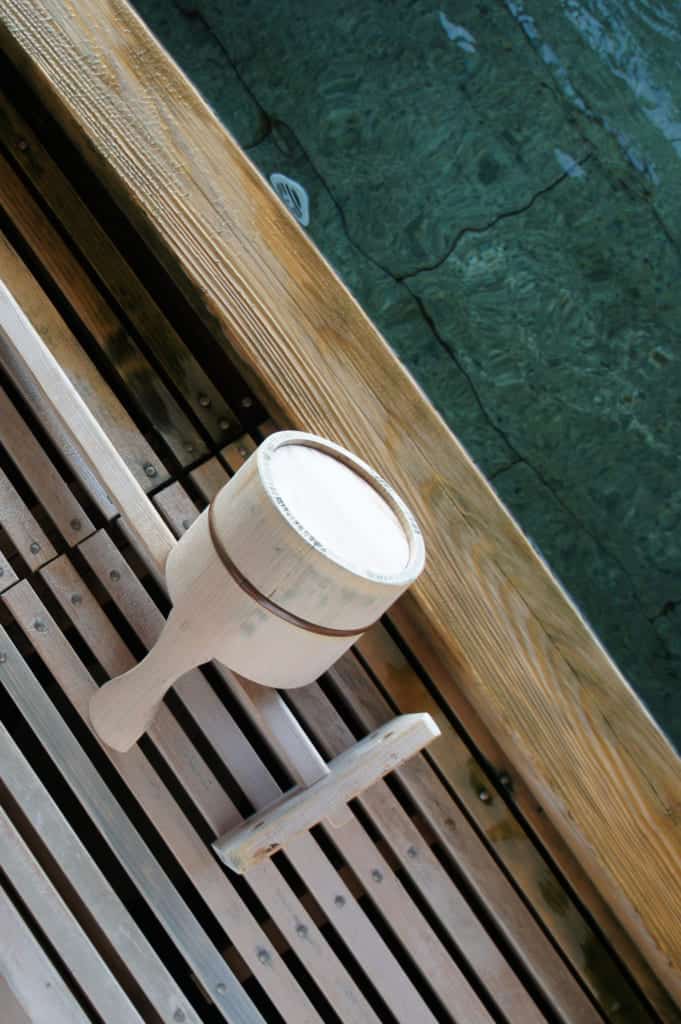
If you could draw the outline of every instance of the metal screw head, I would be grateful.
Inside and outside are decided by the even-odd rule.
[[[253,398],[249,396],[244,396],[241,400],[241,406],[244,408],[249,408],[253,406]]]
[[[39,619],[36,619],[33,624],[33,628],[38,632],[45,632],[47,629],[45,622]]]
[[[247,458],[249,453],[245,447],[240,447],[239,446],[238,451],[239,456],[243,458]]]
[[[298,923],[296,927],[296,932],[298,936],[302,937],[306,937],[308,933],[308,929],[306,925],[302,923]]]
[[[82,604],[82,596],[78,593],[73,593],[71,596],[71,603],[76,606]]]
[[[24,139],[20,139],[17,144],[18,148],[20,151],[24,151],[28,150],[28,142]]]
[[[257,957],[260,963],[265,964],[269,963],[271,959],[270,953],[263,947],[259,947],[256,952],[257,953]]]
[[[109,577],[112,581],[116,582],[120,580],[120,574],[117,570],[113,569],[109,572]]]
[[[373,869],[371,873],[373,880],[377,882],[381,882],[383,878],[382,872],[378,869]]]
[[[413,859],[417,857],[418,856],[418,852],[416,847],[412,845],[412,846],[408,847],[407,851],[407,855],[411,858]]]
[[[30,549],[31,553],[36,554],[41,550],[40,545],[38,542],[34,541],[30,543]]]
[[[193,453],[195,449],[195,448],[194,444],[190,442],[185,442],[183,448],[184,446],[184,450],[188,453]]]
[[[230,421],[225,418],[221,418],[218,424],[221,430],[225,431],[229,429],[230,425]]]
[[[334,900],[335,905],[340,908],[345,907],[346,900],[343,895],[337,895]]]
[[[172,1018],[180,1024],[185,1021],[186,1017],[184,1011],[179,1008],[175,1010]]]
[[[206,408],[210,407],[211,401],[209,397],[203,393],[198,396],[198,400],[201,407]]]
[[[191,523],[189,519],[183,519],[182,522],[182,526],[184,530],[190,529],[189,528],[191,524]]]
[[[478,795],[481,802],[486,803],[491,802],[491,795],[487,789],[483,787],[479,790]]]
[[[71,527],[75,532],[80,531],[82,527],[82,523],[80,519],[75,516],[70,522]]]
[[[219,982],[216,986],[216,992],[220,995],[224,995],[227,990],[227,985],[223,982]]]
[[[144,470],[147,476],[151,478],[155,477],[157,474],[157,469],[150,463],[146,463],[144,466]]]
[[[7,659],[7,654],[4,652],[0,652],[0,664],[2,664],[6,663]]]
[[[506,772],[502,772],[499,776],[499,783],[506,788],[511,786],[512,781],[510,775]]]

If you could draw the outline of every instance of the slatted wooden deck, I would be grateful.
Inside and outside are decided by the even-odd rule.
[[[512,1024],[680,1021],[681,1014],[479,714],[405,615],[377,625],[316,685],[286,695],[300,722],[329,759],[398,711],[429,710],[443,735],[428,751],[353,802],[353,820],[337,830],[321,825],[242,879],[221,868],[209,841],[292,784],[250,717],[238,684],[213,667],[191,673],[175,687],[148,736],[126,756],[99,748],[87,724],[87,701],[94,687],[130,666],[156,640],[168,602],[107,496],[84,468],[63,430],[30,385],[5,361],[0,376],[0,679],[4,692],[0,730],[0,1021],[291,1022]],[[179,536],[274,423],[189,303],[4,57],[0,100],[0,274],[58,358],[168,525]]]

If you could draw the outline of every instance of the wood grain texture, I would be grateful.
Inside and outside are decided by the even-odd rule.
[[[119,304],[169,377],[183,388],[183,398],[216,443],[235,427],[237,420],[213,381],[204,370],[101,226],[30,125],[17,113],[7,97],[0,92],[0,137],[105,287]]]
[[[432,1023],[434,1017],[401,968],[399,955],[388,948],[347,884],[337,872],[309,833],[290,841],[285,854],[322,911],[398,1021]],[[354,819],[344,828],[332,830],[333,841],[366,890],[412,962],[422,971],[444,1005],[460,1007],[463,1018],[471,1023],[486,1020],[486,1013],[461,972],[449,956],[415,904],[407,898],[404,890],[366,833]],[[261,808],[280,796],[282,791],[223,704],[215,696],[199,673],[192,673],[177,683],[176,692],[189,714],[253,806]],[[146,647],[153,645],[163,624],[164,618],[109,537],[100,530],[80,546],[83,555]],[[252,885],[254,873],[262,871],[265,865],[251,871],[246,879]],[[372,872],[379,871],[382,882],[377,884]],[[225,830],[224,824],[216,830],[219,835]]]
[[[3,208],[24,240],[39,257],[42,267],[109,361],[138,409],[148,420],[181,465],[187,466],[206,453],[206,443],[151,366],[127,330],[65,241],[49,220],[4,156],[0,152],[0,193],[3,199]]]
[[[18,833],[4,811],[0,807],[0,855],[3,868],[14,888],[92,1005],[101,1015],[104,1020],[110,1019],[125,1024],[143,1024],[142,1019],[96,950],[80,927],[74,916],[42,870],[29,848]]]
[[[28,762],[4,727],[0,724],[0,772],[4,786],[40,838],[42,864],[45,858],[42,847],[49,849],[49,858],[54,861],[82,905],[89,927],[102,935],[123,961],[124,969],[134,977],[146,1001],[164,1024],[176,1024],[178,1010],[184,1014],[185,1024],[201,1024],[198,1017],[179,987],[82,843]],[[35,852],[39,841],[34,839],[31,846]]]
[[[13,998],[25,1012],[32,1024],[88,1024],[89,1018],[83,1011],[4,889],[0,887],[0,974],[6,981]]]
[[[378,1019],[352,979],[349,972],[328,944],[274,864],[270,864],[247,878],[249,884],[291,948],[295,948],[300,959],[345,1024],[378,1024]],[[203,818],[214,836],[241,819],[239,813],[220,783],[168,709],[164,705],[150,732],[150,738],[179,783]],[[134,662],[134,658],[71,563],[64,556],[45,568],[44,579],[104,669],[111,675],[127,670]],[[94,535],[88,550],[90,557],[97,551],[114,549],[119,579],[113,581],[104,573],[117,593],[132,592],[134,611],[144,615],[144,607],[134,599],[140,585],[105,534]],[[219,873],[203,843],[198,839],[203,849],[196,866],[204,863],[199,887],[208,905],[220,919]],[[185,685],[191,689],[193,696],[219,724],[219,701],[201,674],[195,671],[184,678]],[[287,1011],[291,1019],[321,1023],[302,998],[296,1003],[290,991]],[[230,935],[237,947],[251,947],[248,927]],[[180,861],[186,862],[187,851],[178,853]],[[246,960],[252,963],[256,958],[246,951]],[[146,594],[150,607],[160,614]],[[80,598],[75,604],[72,599],[75,593]],[[267,978],[267,970],[262,970],[261,977]]]
[[[0,340],[3,346],[26,371],[49,405],[55,412],[102,488],[124,514],[131,529],[139,536],[143,537],[157,567],[163,566],[174,543],[174,538],[146,496],[132,471],[114,446],[109,436],[72,383],[63,367],[44,342],[35,325],[0,279]]]
[[[18,469],[67,542],[72,546],[91,533],[94,528],[89,518],[48,457],[29,427],[16,410],[4,390],[0,386],[0,441]]]
[[[7,0],[1,14],[4,42],[208,324],[232,352],[257,393],[283,425],[316,431],[354,449],[382,470],[408,502],[423,525],[431,560],[423,578],[403,603],[404,612],[428,629],[427,642],[495,733],[545,808],[670,989],[681,1000],[681,772],[678,758],[558,584],[431,406],[330,269],[193,89],[122,0]]]
[[[6,656],[0,680],[83,807],[92,822],[143,898],[149,905],[192,970],[211,996],[223,1019],[231,1024],[263,1024],[263,1018],[227,969],[220,954],[158,863],[86,755],[5,631],[0,628],[0,649]],[[87,700],[95,685],[82,664],[65,641],[54,621],[26,581],[22,581],[2,596],[41,656],[83,718],[87,713]],[[134,756],[128,754],[125,766],[119,761],[119,768],[126,779],[135,774],[135,762],[142,761],[141,774],[144,779],[146,761],[137,750]],[[163,799],[164,786],[158,779],[148,777],[152,803]]]
[[[161,484],[168,478],[167,472],[120,402],[105,382],[44,292],[4,235],[0,232],[0,279],[20,306],[65,374],[72,380],[74,388],[110,437],[118,452],[142,487],[147,488]],[[0,360],[12,377],[16,380],[16,370],[8,355],[0,349]],[[30,392],[26,397],[31,402]]]
[[[534,842],[496,791],[494,777],[475,758],[439,700],[430,692],[382,623],[378,623],[355,642],[362,660],[348,653],[326,674],[329,682],[367,731],[390,719],[396,707],[402,712],[429,711],[443,734],[429,746],[427,759],[417,758],[397,772],[409,795],[490,916],[563,1021],[586,1020],[595,1012],[532,916],[534,911],[603,1012],[613,1024],[648,1024],[651,1014],[555,874],[551,870]],[[316,686],[292,692],[289,697],[317,742],[321,740],[327,756],[338,752],[338,716]],[[506,781],[506,790],[526,813],[531,798],[489,738],[482,745],[483,755]],[[645,980],[655,984],[655,1005],[670,1024],[681,1019],[629,939],[624,958],[626,965],[645,969]],[[253,439],[246,435],[220,453],[232,472],[236,472],[255,445]],[[550,824],[537,812],[532,821],[543,841],[549,829],[550,848],[561,842]],[[472,722],[470,709],[464,725],[479,744],[488,734],[481,722]],[[453,801],[425,760],[434,764],[449,784],[466,813]],[[496,856],[529,901],[532,912],[494,862]],[[382,821],[378,799],[370,806],[373,820]],[[267,436],[277,429],[272,422],[260,426],[258,433]],[[595,905],[600,925],[607,912],[602,902]],[[376,686],[362,663],[366,663],[381,687]],[[451,702],[453,688],[439,690]],[[456,715],[461,711],[461,700],[451,705]]]

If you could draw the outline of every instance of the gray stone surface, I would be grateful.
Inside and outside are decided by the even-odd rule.
[[[266,4],[258,0],[182,0],[175,11],[161,0],[140,0],[137,6],[244,146],[267,177],[275,170],[300,182],[310,195],[310,233],[494,484],[672,739],[681,746],[681,326],[681,174],[681,10],[677,0],[489,0],[475,4],[453,0],[440,10],[420,0],[352,0]]]

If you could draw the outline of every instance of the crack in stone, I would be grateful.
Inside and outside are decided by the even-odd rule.
[[[174,0],[174,5],[179,14],[183,17],[197,21],[213,39],[232,69],[238,81],[256,107],[261,119],[261,131],[255,140],[242,148],[247,151],[262,143],[271,134],[273,123],[268,113],[259,101],[239,70],[220,37],[214,30],[203,14],[198,8],[182,7],[182,0]]]
[[[660,611],[648,620],[651,624],[671,614],[677,607],[681,606],[681,598],[677,599],[667,600],[663,605]]]
[[[469,234],[482,234],[492,229],[502,221],[523,214],[531,209],[535,202],[541,197],[550,192],[571,175],[565,171],[553,181],[539,190],[522,206],[509,211],[503,211],[495,216],[490,222],[481,226],[467,226],[460,230],[443,256],[434,263],[414,270],[402,275],[392,275],[396,281],[403,282],[422,273],[430,272],[437,269],[443,265],[455,251],[462,239]],[[591,151],[579,161],[575,161],[575,165],[583,166],[592,156]]]
[[[222,41],[201,12],[195,9],[191,11],[184,10],[176,4],[177,9],[185,16],[196,18],[214,38],[245,91],[259,111],[266,129],[259,140],[249,145],[247,149],[253,149],[272,134],[275,124],[280,124],[289,131],[335,207],[344,233],[349,243],[357,252],[409,293],[418,307],[422,317],[434,338],[463,376],[484,419],[495,433],[499,436],[514,457],[514,461],[487,477],[493,479],[519,463],[527,465],[564,511],[583,532],[592,539],[599,551],[618,566],[631,585],[634,598],[643,611],[643,603],[637,592],[631,575],[619,558],[607,549],[602,542],[566,503],[544,476],[515,446],[507,434],[495,421],[486,408],[470,374],[464,368],[456,351],[440,334],[422,299],[409,286],[406,280],[421,273],[436,269],[448,260],[466,233],[486,233],[503,220],[524,214],[543,196],[552,191],[570,176],[566,171],[534,194],[526,204],[516,209],[500,213],[487,225],[480,227],[466,227],[459,232],[445,255],[433,265],[401,276],[396,275],[366,251],[351,235],[342,206],[291,126],[281,119],[272,117],[247,83]],[[581,167],[593,156],[593,150],[577,162]]]

